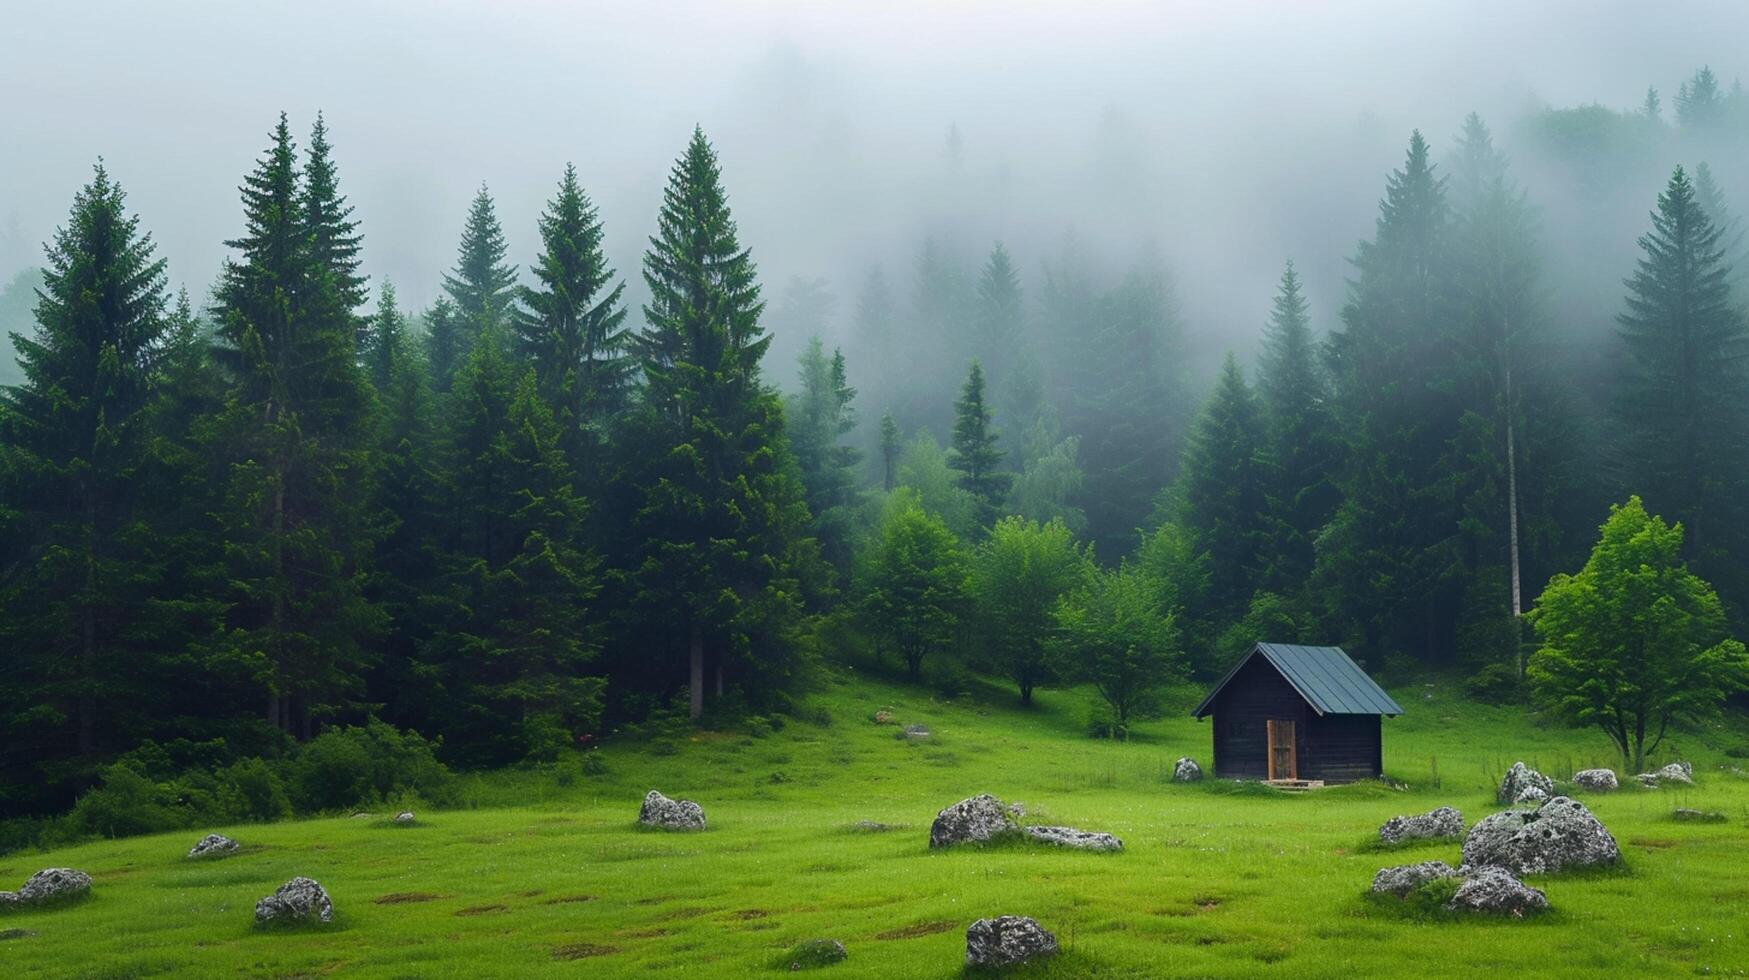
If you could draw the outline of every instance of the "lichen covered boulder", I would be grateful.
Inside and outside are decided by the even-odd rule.
[[[272,894],[257,901],[254,917],[257,924],[291,924],[328,923],[332,921],[333,909],[329,896],[319,883],[307,877],[298,876],[285,883]]]
[[[832,939],[812,939],[800,943],[785,957],[789,971],[796,971],[833,965],[846,959],[848,954],[845,945],[840,941]]]
[[[967,928],[965,965],[974,968],[996,969],[1013,966],[1041,957],[1054,955],[1059,949],[1054,935],[1042,927],[1031,917],[1004,915],[993,918],[979,919]]]
[[[1554,792],[1553,781],[1536,770],[1526,767],[1523,761],[1514,763],[1503,778],[1497,792],[1497,803],[1510,804],[1517,802],[1527,788],[1534,787],[1541,790],[1545,796],[1552,796]]]
[[[970,843],[983,843],[1020,832],[1018,808],[1004,803],[990,794],[983,794],[961,801],[939,812],[931,827],[929,842],[931,849]]]
[[[1619,786],[1617,775],[1613,770],[1605,768],[1586,769],[1575,773],[1572,781],[1575,787],[1594,792],[1609,792],[1617,790]]]
[[[1519,875],[1555,873],[1566,869],[1614,864],[1620,857],[1619,847],[1611,834],[1582,803],[1559,795],[1534,810],[1514,810],[1490,815],[1471,829],[1462,846],[1462,859],[1466,870],[1492,866],[1502,868]]]
[[[31,875],[17,892],[0,892],[0,910],[50,906],[87,897],[92,890],[92,878],[83,871],[65,868],[48,868]]]
[[[1521,804],[1526,803],[1539,804],[1549,799],[1549,793],[1539,786],[1531,785],[1523,788],[1513,802]]]
[[[1448,909],[1520,917],[1545,910],[1549,907],[1545,893],[1538,889],[1524,885],[1518,878],[1504,868],[1490,866],[1476,869],[1465,875],[1464,880],[1447,904]]]
[[[638,821],[641,825],[666,830],[703,830],[706,826],[705,816],[700,806],[692,801],[671,799],[652,788],[645,797],[640,810]]]
[[[1460,873],[1444,861],[1435,860],[1413,864],[1383,868],[1376,873],[1371,886],[1371,892],[1391,895],[1401,898],[1428,882],[1440,879],[1458,877]]]
[[[1442,806],[1426,813],[1408,816],[1396,816],[1386,821],[1378,830],[1382,843],[1395,844],[1418,839],[1441,840],[1462,838],[1465,830],[1464,820],[1461,812],[1451,806]]]
[[[1174,782],[1193,782],[1201,780],[1203,775],[1201,768],[1193,758],[1184,757],[1177,760],[1172,777]]]
[[[1665,784],[1694,785],[1692,765],[1686,762],[1674,762],[1652,772],[1638,774],[1635,779],[1648,788],[1657,788]]]
[[[1100,851],[1119,851],[1123,849],[1122,840],[1108,833],[1083,831],[1075,828],[1055,826],[1028,826],[1023,829],[1024,834],[1032,840],[1051,845],[1076,849]]]
[[[215,859],[235,855],[241,848],[236,841],[223,835],[209,834],[204,837],[191,848],[186,856],[190,859]]]

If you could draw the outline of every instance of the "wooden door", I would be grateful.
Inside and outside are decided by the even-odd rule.
[[[1270,720],[1266,722],[1268,754],[1268,778],[1272,780],[1283,779],[1297,779],[1296,723],[1291,720]]]

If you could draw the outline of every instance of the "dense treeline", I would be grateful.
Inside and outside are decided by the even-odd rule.
[[[1725,614],[1740,622],[1749,589],[1739,558],[1749,552],[1749,344],[1735,264],[1742,234],[1704,165],[1644,187],[1651,214],[1621,300],[1603,395],[1549,307],[1539,213],[1480,118],[1468,118],[1443,163],[1418,131],[1390,177],[1340,310],[1314,310],[1291,262],[1258,307],[1262,344],[1254,371],[1230,355],[1207,391],[1190,374],[1168,275],[1150,252],[1114,281],[1100,280],[1070,238],[1033,281],[1001,243],[970,271],[929,241],[908,278],[869,271],[844,350],[811,339],[794,367],[767,359],[773,323],[817,331],[831,300],[820,283],[794,283],[769,315],[752,253],[739,239],[714,148],[697,130],[672,169],[640,269],[646,300],[633,310],[578,170],[563,168],[521,270],[485,186],[472,201],[442,298],[416,316],[359,273],[365,245],[320,116],[301,151],[283,115],[242,188],[242,228],[209,301],[170,296],[165,263],[101,162],[49,247],[31,331],[14,336],[24,377],[0,396],[0,816],[63,808],[109,764],[111,784],[192,759],[269,799],[240,813],[285,812],[274,787],[289,780],[299,807],[322,806],[320,766],[300,762],[327,732],[381,745],[415,731],[452,767],[549,761],[612,726],[666,717],[791,710],[823,657],[862,655],[957,693],[970,669],[1009,679],[1023,702],[1054,682],[1090,683],[1109,707],[1099,727],[1120,735],[1168,677],[1214,673],[1261,636],[1340,643],[1379,669],[1409,663],[1456,667],[1504,692],[1523,677],[1529,637],[1521,615],[1553,574],[1578,568],[1610,501],[1639,493],[1652,511],[1683,523],[1682,558],[1718,586]],[[1699,73],[1678,99],[1683,125],[1726,126],[1743,103]],[[1658,124],[1654,97],[1636,125]]]

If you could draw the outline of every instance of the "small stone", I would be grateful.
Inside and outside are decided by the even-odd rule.
[[[886,725],[895,723],[894,713],[889,710],[884,709],[875,711],[873,717],[873,722],[878,725]]]
[[[930,830],[929,847],[937,848],[969,843],[981,843],[1019,832],[1018,809],[1007,805],[990,794],[982,794],[961,801],[939,812]]]
[[[903,738],[910,741],[919,741],[926,740],[931,737],[931,730],[922,724],[915,724],[904,727],[902,734]]]
[[[1616,773],[1612,769],[1602,768],[1583,770],[1575,773],[1573,777],[1573,783],[1576,787],[1595,792],[1606,792],[1615,791],[1619,785]]]
[[[1498,803],[1509,804],[1516,802],[1527,787],[1533,786],[1542,790],[1545,796],[1553,794],[1554,789],[1552,781],[1541,773],[1527,767],[1522,761],[1515,763],[1507,772],[1498,789],[1496,798]]]
[[[392,822],[397,825],[407,826],[415,823],[415,814],[411,811],[403,811],[396,814]]]
[[[1674,762],[1652,772],[1638,774],[1635,779],[1648,788],[1656,788],[1667,783],[1673,783],[1681,785],[1694,785],[1692,765],[1686,762]]]
[[[638,819],[639,823],[646,826],[669,830],[704,830],[707,824],[701,807],[692,801],[670,799],[652,788],[644,799]]]
[[[862,833],[883,833],[898,829],[895,825],[863,819],[857,821],[851,825],[850,829],[855,832]]]
[[[255,908],[255,921],[262,924],[285,923],[331,922],[333,911],[329,896],[317,881],[299,875],[278,888],[273,894],[258,901]]]
[[[84,898],[90,894],[92,887],[92,878],[84,872],[65,868],[48,868],[31,875],[16,893],[0,893],[0,902],[0,908],[15,907],[46,906]]]
[[[814,939],[803,942],[793,949],[787,958],[789,962],[788,969],[792,971],[829,966],[847,959],[847,949],[841,941],[830,939]]]
[[[1436,840],[1461,838],[1466,830],[1461,812],[1450,806],[1442,806],[1424,814],[1392,817],[1379,828],[1379,835],[1382,843],[1395,844],[1410,840],[1423,839]]]
[[[209,834],[196,843],[187,854],[188,859],[214,859],[230,856],[237,853],[241,847],[236,841],[223,835]]]
[[[1020,964],[1039,957],[1054,955],[1058,950],[1057,938],[1030,917],[1004,915],[995,918],[979,919],[968,927],[966,934],[966,966],[977,968],[1002,968]]]
[[[1444,878],[1459,877],[1459,872],[1443,861],[1434,860],[1415,864],[1383,868],[1376,873],[1371,886],[1371,891],[1401,898],[1427,882]]]
[[[1075,828],[1052,826],[1030,826],[1023,829],[1026,836],[1041,843],[1075,849],[1099,851],[1119,851],[1123,849],[1123,841],[1108,833],[1083,831]]]
[[[1718,823],[1725,822],[1727,818],[1721,813],[1707,811],[1691,808],[1676,808],[1673,813],[1673,819],[1679,822]]]
[[[1201,780],[1203,775],[1201,768],[1193,758],[1187,757],[1181,757],[1175,764],[1172,778],[1174,782],[1193,782]]]
[[[1549,905],[1545,893],[1538,889],[1526,886],[1507,870],[1497,867],[1484,867],[1470,872],[1447,904],[1449,909],[1508,915],[1516,918],[1547,909]]]

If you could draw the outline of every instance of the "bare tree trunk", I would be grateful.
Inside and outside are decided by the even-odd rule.
[[[695,623],[689,629],[690,663],[690,675],[689,679],[690,697],[689,717],[694,720],[698,719],[702,714],[704,691],[704,647],[701,627]]]

